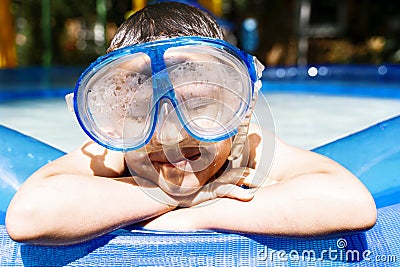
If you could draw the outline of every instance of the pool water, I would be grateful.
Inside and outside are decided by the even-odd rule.
[[[400,99],[395,98],[361,97],[330,95],[324,94],[268,92],[265,95],[274,119],[275,130],[278,136],[288,143],[306,149],[311,149],[367,127],[381,121],[400,114]],[[67,152],[77,148],[87,137],[80,128],[73,113],[69,112],[63,97],[9,101],[0,103],[0,123],[34,137]]]

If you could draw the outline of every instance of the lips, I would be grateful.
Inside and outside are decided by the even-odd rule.
[[[151,161],[152,162],[165,163],[169,164],[173,164],[185,161],[193,161],[197,159],[201,156],[201,153],[198,147],[194,147],[196,148],[184,148],[175,150],[165,151],[159,151],[148,154]]]

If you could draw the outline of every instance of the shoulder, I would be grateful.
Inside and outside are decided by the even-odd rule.
[[[62,174],[74,174],[92,176],[100,176],[113,178],[123,176],[126,170],[124,154],[120,152],[109,150],[91,141],[85,141],[80,147],[75,150],[68,153],[43,167],[39,172],[42,176],[50,176]]]
[[[314,152],[293,146],[283,141],[272,132],[261,130],[258,126],[253,124],[249,129],[247,143],[241,157],[231,164],[234,167],[248,167],[257,170],[262,167],[264,175],[266,175],[264,185],[267,185],[284,181],[293,177],[308,173],[326,172],[331,172],[336,171],[340,168],[338,164],[327,158]]]

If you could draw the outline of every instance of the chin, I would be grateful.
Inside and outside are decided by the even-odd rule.
[[[134,174],[147,179],[155,183],[165,192],[171,195],[182,196],[193,194],[202,188],[221,168],[224,164],[230,152],[230,138],[225,141],[216,142],[213,146],[208,146],[203,148],[199,154],[199,147],[181,149],[181,153],[177,154],[167,153],[163,150],[154,152],[148,154],[131,152],[125,154],[125,158],[128,168],[134,172]],[[167,158],[167,154],[172,157]]]
[[[185,196],[190,195],[200,190],[204,184],[208,183],[207,182],[212,176],[205,173],[185,172],[181,172],[176,170],[170,171],[172,173],[164,172],[158,176],[158,185],[167,193],[171,195],[178,196]]]
[[[201,186],[199,185],[189,187],[185,187],[177,185],[166,183],[160,183],[160,185],[159,185],[162,189],[165,192],[170,195],[175,196],[186,196],[191,195],[195,193],[201,189]]]

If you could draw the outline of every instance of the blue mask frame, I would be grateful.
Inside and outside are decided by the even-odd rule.
[[[100,57],[95,61],[82,73],[75,87],[73,100],[74,104],[74,110],[78,121],[81,127],[90,138],[108,149],[120,151],[128,151],[137,149],[147,144],[152,137],[155,131],[160,101],[167,98],[172,104],[175,109],[178,105],[172,84],[166,71],[166,65],[164,61],[164,54],[169,48],[190,45],[205,45],[220,49],[239,58],[247,67],[252,86],[252,90],[251,95],[254,96],[255,84],[259,79],[261,74],[257,68],[257,64],[254,57],[241,50],[227,42],[219,39],[195,36],[186,36],[160,40],[126,47],[114,51]],[[97,70],[101,69],[108,64],[124,56],[137,53],[143,53],[149,56],[151,60],[152,77],[154,110],[151,117],[151,131],[146,135],[146,139],[140,144],[128,146],[123,142],[116,144],[112,144],[99,137],[86,126],[91,122],[87,122],[87,118],[79,113],[79,97],[82,85],[96,74]],[[194,134],[187,127],[179,111],[177,112],[179,120],[185,129],[190,135],[198,140],[208,142],[214,142],[224,140],[236,134],[237,129],[216,138],[210,139],[203,138]]]

